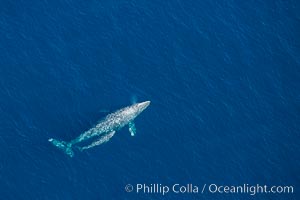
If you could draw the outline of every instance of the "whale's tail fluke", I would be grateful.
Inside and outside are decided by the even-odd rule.
[[[68,143],[64,141],[59,141],[55,139],[51,138],[47,140],[53,144],[53,145],[57,147],[63,151],[68,155],[71,157],[75,156],[74,155],[74,153],[72,149],[72,143]]]

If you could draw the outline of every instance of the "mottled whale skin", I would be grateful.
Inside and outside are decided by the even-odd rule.
[[[141,103],[137,103],[130,106],[128,106],[108,115],[95,126],[88,130],[84,132],[76,138],[69,142],[61,141],[51,138],[47,140],[57,147],[62,150],[71,157],[75,156],[72,147],[75,147],[82,151],[93,147],[101,144],[110,140],[110,139],[115,133],[117,131],[127,125],[129,126],[129,130],[132,136],[134,136],[136,132],[135,125],[133,120],[149,106],[150,101],[146,101]],[[94,137],[95,139],[91,144],[83,146],[79,146],[82,142],[93,139]]]

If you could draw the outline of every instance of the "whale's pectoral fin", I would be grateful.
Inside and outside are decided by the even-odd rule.
[[[131,135],[131,136],[135,136],[136,132],[136,129],[135,124],[132,120],[131,123],[130,121],[128,125],[129,127],[129,131]]]

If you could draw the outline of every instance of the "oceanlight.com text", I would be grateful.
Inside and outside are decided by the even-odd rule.
[[[253,195],[265,193],[266,194],[292,194],[294,191],[294,187],[292,186],[270,186],[257,184],[255,185],[244,184],[242,185],[238,185],[232,186],[234,185],[229,186],[223,185],[211,184],[209,185],[208,186],[208,191],[211,193],[223,193],[228,194],[232,193],[233,194],[248,194]]]

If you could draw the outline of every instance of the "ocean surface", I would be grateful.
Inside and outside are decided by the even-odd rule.
[[[0,196],[0,200],[37,199],[54,200],[79,199],[95,200],[158,199],[300,199],[300,2],[295,0],[237,1],[186,0],[166,1],[151,0],[116,1],[100,0],[56,0],[28,1],[0,0]],[[136,120],[137,136],[131,137],[126,126],[119,131],[109,142],[83,152],[76,151],[72,159],[48,142],[49,138],[69,141],[91,127],[99,120],[116,109],[149,99],[152,103]],[[206,188],[202,195],[201,191],[204,184],[231,185],[243,185],[294,186],[294,194],[224,194],[212,193]],[[136,184],[158,184],[170,186],[177,183],[183,185],[192,184],[199,187],[199,193],[169,194],[136,192]],[[132,184],[134,191],[126,192],[126,184]]]

